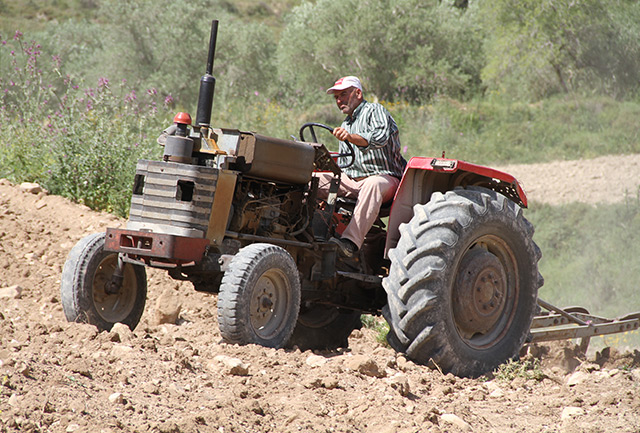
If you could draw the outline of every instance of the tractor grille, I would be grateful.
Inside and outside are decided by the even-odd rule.
[[[181,235],[202,237],[206,236],[218,175],[218,170],[214,168],[170,162],[139,160],[137,165],[131,204],[128,227],[143,230]]]

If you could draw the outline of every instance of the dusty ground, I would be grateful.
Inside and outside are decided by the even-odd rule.
[[[588,203],[609,203],[620,202],[627,198],[637,198],[640,193],[640,155],[605,156],[589,160],[561,161],[552,162],[547,164],[521,165],[512,165],[499,168],[513,175],[522,183],[530,201],[535,201],[553,204],[559,204],[569,201],[580,201]]]
[[[0,432],[393,432],[640,432],[640,352],[606,350],[586,360],[575,357],[571,346],[541,346],[541,374],[537,379],[520,375],[511,380],[490,376],[477,380],[461,379],[413,364],[377,342],[375,330],[365,329],[351,334],[350,349],[330,354],[267,349],[255,346],[241,347],[222,344],[216,321],[216,296],[195,292],[188,283],[176,283],[161,273],[150,271],[147,307],[140,325],[133,333],[118,325],[109,333],[98,333],[92,326],[66,323],[60,302],[59,283],[61,268],[71,247],[85,235],[125,224],[111,215],[97,213],[58,197],[26,192],[6,181],[0,181]],[[607,157],[589,161],[556,163],[540,166],[514,166],[505,168],[523,180],[532,201],[618,201],[637,193],[640,182],[640,154],[629,157]],[[156,310],[172,299],[181,302],[178,324],[153,325]],[[565,179],[566,186],[559,195],[556,187],[558,179]]]

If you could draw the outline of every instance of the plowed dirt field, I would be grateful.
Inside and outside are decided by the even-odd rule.
[[[609,348],[584,358],[568,343],[535,347],[528,356],[542,363],[535,374],[512,374],[508,380],[492,375],[476,380],[457,378],[413,363],[377,341],[376,331],[366,328],[352,332],[349,349],[327,353],[229,345],[222,342],[216,321],[216,296],[193,291],[191,284],[173,281],[162,272],[149,270],[148,303],[141,322],[134,332],[118,325],[110,332],[98,333],[93,326],[66,322],[62,309],[59,291],[61,269],[71,247],[85,235],[124,225],[126,221],[90,210],[60,197],[26,191],[6,181],[0,181],[0,432],[151,432],[174,433],[209,432],[560,432],[640,432],[640,352],[627,348]],[[560,203],[570,201],[613,202],[637,195],[640,182],[640,154],[538,165],[503,167],[522,180],[532,202]],[[175,324],[157,324],[157,314],[170,308],[180,312]]]

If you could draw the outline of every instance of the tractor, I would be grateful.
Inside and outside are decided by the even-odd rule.
[[[537,294],[544,281],[537,269],[541,253],[533,238],[534,228],[522,214],[528,199],[515,177],[494,169],[444,157],[413,157],[409,162],[392,203],[385,203],[363,246],[353,258],[342,258],[329,238],[340,235],[349,220],[354,204],[336,195],[342,167],[350,163],[354,153],[335,154],[317,139],[319,130],[333,128],[315,122],[302,125],[297,138],[284,139],[210,125],[215,81],[212,75],[218,24],[213,20],[205,75],[201,78],[195,123],[187,113],[179,113],[158,140],[164,147],[162,161],[140,160],[136,167],[129,218],[125,228],[114,228],[82,238],[70,251],[61,276],[61,298],[66,318],[108,330],[117,322],[134,329],[142,317],[147,295],[146,267],[164,269],[172,278],[191,282],[195,290],[217,294],[218,324],[223,339],[231,344],[256,344],[272,348],[333,349],[347,346],[350,333],[361,326],[361,314],[383,315],[389,325],[388,344],[417,363],[433,366],[459,376],[476,377],[517,356],[524,343],[532,340],[532,321],[539,310]],[[318,181],[313,172],[332,172],[333,178],[328,200],[318,200]]]

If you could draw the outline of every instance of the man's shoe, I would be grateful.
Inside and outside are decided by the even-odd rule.
[[[336,243],[339,254],[343,257],[352,258],[357,251],[358,251],[358,247],[354,243],[348,239],[340,239],[333,237],[328,241],[335,244]]]

